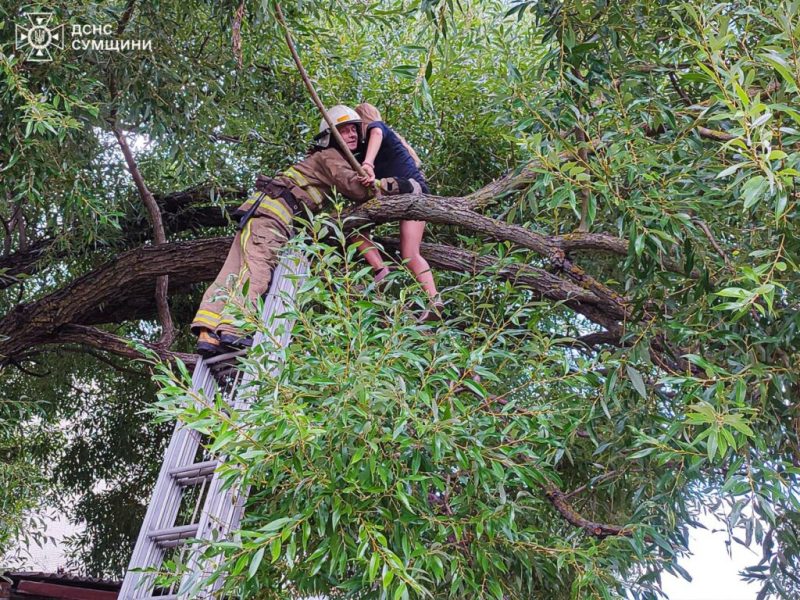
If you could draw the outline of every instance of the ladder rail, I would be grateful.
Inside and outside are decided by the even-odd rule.
[[[188,573],[181,579],[181,590],[191,581],[202,580],[213,571],[213,566],[202,558],[202,541],[226,538],[239,527],[249,489],[241,490],[234,486],[225,490],[216,468],[225,459],[221,457],[194,462],[201,447],[201,435],[178,420],[164,455],[162,465],[119,595],[120,600],[143,600],[151,598],[190,598],[187,594],[170,588],[165,596],[155,596],[156,573],[138,571],[134,569],[159,569],[168,549],[183,546],[188,554]],[[285,296],[293,298],[308,273],[308,263],[299,253],[284,254],[273,272],[272,285],[265,299],[261,320],[273,334],[270,339],[277,347],[269,355],[269,360],[274,363],[270,373],[276,377],[282,369],[282,351],[290,341],[294,317],[285,314],[288,308]],[[221,391],[212,370],[215,363],[224,363],[247,353],[240,351],[196,362],[191,389],[201,397],[211,398],[219,391],[235,411],[247,410],[252,401],[252,393],[245,393],[254,376],[237,369]],[[192,524],[176,525],[186,490],[198,489]],[[220,576],[214,583],[204,588],[198,597],[207,598],[223,585],[224,579]],[[263,343],[265,336],[260,330],[254,338],[254,346]],[[189,538],[198,539],[194,545],[185,545]],[[195,521],[198,511],[201,517]]]
[[[120,594],[120,598],[131,599],[142,597],[146,588],[151,587],[154,580],[153,574],[130,571],[134,567],[160,564],[163,559],[164,549],[149,541],[150,532],[164,527],[174,522],[180,508],[181,488],[175,485],[168,471],[162,467],[142,524]],[[186,464],[193,460],[199,446],[200,436],[198,432],[190,429],[179,420],[175,426],[172,437],[166,451],[162,465],[179,464]],[[201,390],[211,394],[217,387],[209,369],[199,360],[193,374],[192,389],[196,391]],[[143,578],[146,582],[140,583]]]
[[[295,257],[290,259],[294,264],[281,263],[276,270],[277,289],[270,291],[265,300],[264,315],[269,315],[265,323],[273,334],[272,339],[276,349],[268,354],[269,362],[275,363],[271,369],[271,375],[278,376],[283,367],[281,363],[281,350],[288,346],[294,321],[293,317],[285,315],[287,308],[285,296],[293,297],[307,275],[308,263],[301,258]],[[243,490],[235,486],[223,490],[223,480],[216,471],[210,485],[207,503],[200,518],[197,537],[204,540],[225,539],[238,528],[249,492],[249,487]],[[202,580],[211,575],[215,567],[213,563],[205,561],[202,556],[202,549],[198,547],[192,549],[191,557],[188,563],[188,573],[182,582],[182,587],[188,587],[189,579]],[[232,406],[239,411],[248,409],[252,401],[252,393],[238,394]],[[205,589],[208,598],[221,588],[225,580],[220,576]],[[249,373],[245,373],[238,387],[246,392],[254,377]],[[263,342],[266,336],[259,331],[253,342],[254,347]],[[189,598],[188,592],[179,593],[179,599]],[[294,278],[285,277],[289,272],[293,272]]]

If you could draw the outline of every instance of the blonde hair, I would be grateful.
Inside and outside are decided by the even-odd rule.
[[[366,128],[370,123],[383,120],[380,111],[372,104],[365,102],[356,106],[355,110],[362,120],[366,135]],[[421,160],[415,151],[401,134],[395,131],[395,132],[402,144],[411,156],[418,169],[421,164]]]
[[[355,111],[358,113],[365,125],[367,125],[375,121],[382,121],[382,117],[378,109],[374,105],[365,102],[360,104],[355,107]]]

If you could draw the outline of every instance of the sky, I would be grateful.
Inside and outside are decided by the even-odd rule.
[[[728,536],[725,531],[712,531],[721,528],[721,524],[712,516],[707,514],[699,519],[708,529],[695,528],[690,531],[689,548],[693,555],[679,562],[693,577],[692,583],[677,577],[665,574],[662,579],[664,589],[670,600],[755,600],[759,589],[758,585],[745,583],[738,577],[738,571],[745,567],[757,564],[760,558],[760,548],[755,547],[747,549],[733,542],[730,558],[725,545]]]

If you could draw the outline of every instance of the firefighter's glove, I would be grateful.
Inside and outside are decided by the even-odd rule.
[[[411,194],[409,193],[419,194],[423,192],[420,185],[416,180],[396,177],[389,177],[380,180],[380,190],[386,195]]]

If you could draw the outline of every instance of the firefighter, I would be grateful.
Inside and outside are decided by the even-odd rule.
[[[227,350],[247,347],[251,341],[236,330],[229,315],[223,313],[226,302],[225,291],[233,286],[239,288],[248,280],[247,299],[253,303],[268,290],[279,250],[293,234],[293,219],[295,215],[304,215],[306,209],[313,213],[320,211],[334,190],[351,201],[361,203],[373,196],[373,189],[364,186],[331,135],[327,123],[323,118],[313,147],[305,158],[273,178],[258,175],[255,192],[233,214],[242,219],[223,267],[206,292],[191,326],[192,332],[198,336],[197,353],[207,357]],[[361,119],[355,111],[345,105],[336,105],[327,112],[349,149],[354,152],[363,146]],[[387,178],[378,182],[384,194],[410,193],[412,185],[407,179]]]

